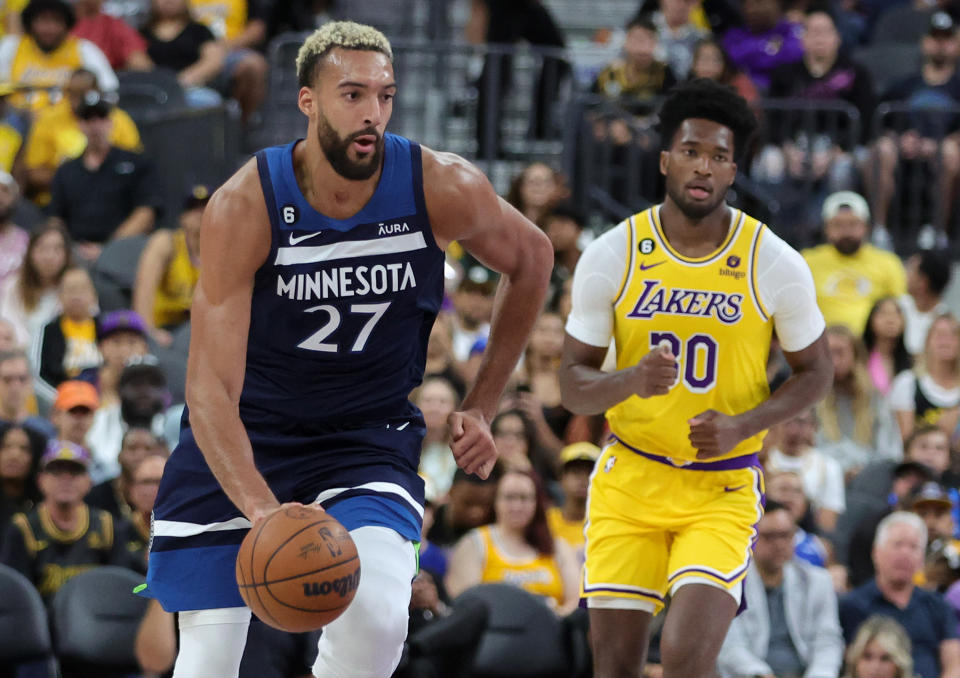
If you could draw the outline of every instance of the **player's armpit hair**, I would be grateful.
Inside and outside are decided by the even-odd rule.
[[[328,22],[308,36],[299,50],[296,61],[298,82],[301,87],[312,85],[314,79],[317,63],[334,48],[380,52],[392,61],[393,57],[392,49],[389,41],[383,33],[371,26],[349,21]]]

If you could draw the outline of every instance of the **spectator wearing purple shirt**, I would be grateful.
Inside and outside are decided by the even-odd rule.
[[[761,92],[766,92],[770,85],[770,72],[780,65],[798,62],[803,57],[802,27],[785,19],[781,0],[743,0],[742,7],[745,26],[731,28],[724,37],[723,46],[735,65],[748,74]]]

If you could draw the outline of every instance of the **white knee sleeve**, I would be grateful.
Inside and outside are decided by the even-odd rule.
[[[222,678],[237,678],[251,617],[250,608],[237,607],[207,610],[179,612],[180,646],[173,674],[174,678],[208,678],[213,675]]]
[[[408,609],[411,593],[411,583],[416,571],[416,557],[413,544],[389,528],[365,525],[350,532],[357,548],[361,566],[360,583],[355,597],[343,615],[325,627],[319,642],[319,652],[313,671],[315,678],[389,678],[400,660],[407,631]]]

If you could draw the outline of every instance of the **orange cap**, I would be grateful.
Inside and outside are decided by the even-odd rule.
[[[58,388],[54,408],[63,411],[67,411],[76,407],[86,407],[94,411],[100,406],[99,397],[96,388],[88,382],[77,380],[64,381]]]

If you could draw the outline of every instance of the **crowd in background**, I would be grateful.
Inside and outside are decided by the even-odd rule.
[[[272,34],[314,27],[337,3],[189,0],[116,3],[121,16],[107,15],[98,0],[7,2],[0,47],[0,562],[26,575],[48,604],[72,577],[104,563],[145,572],[150,512],[166,458],[176,445],[183,405],[182,370],[156,358],[188,341],[190,300],[198,277],[199,222],[213,186],[196,185],[176,204],[163,204],[156,174],[132,119],[116,103],[117,71],[169,68],[194,107],[234,97],[251,125],[264,94],[267,64],[261,51]],[[957,137],[929,130],[922,115],[913,129],[860,139],[853,149],[832,145],[828,137],[790,134],[790,122],[753,156],[754,170],[789,198],[790,179],[817,167],[822,199],[805,206],[822,242],[802,252],[813,273],[835,371],[833,387],[824,402],[769,431],[762,454],[768,501],[745,590],[749,609],[735,621],[719,660],[723,676],[960,678],[960,323],[943,298],[951,280],[951,253],[942,248],[954,216],[945,207],[917,235],[921,250],[893,253],[885,234],[901,162],[927,163],[938,171],[931,185],[952,206],[960,159]],[[603,416],[573,415],[561,403],[558,375],[573,272],[582,249],[599,233],[571,202],[567,178],[557,168],[534,161],[515,177],[504,197],[548,235],[556,253],[549,298],[490,426],[501,460],[488,481],[457,470],[445,422],[472,385],[484,351],[498,280],[453,243],[448,254],[445,304],[430,335],[424,382],[411,396],[427,424],[420,465],[428,499],[411,618],[434,619],[454,614],[451,600],[478,583],[507,581],[541,599],[559,616],[577,615],[588,477],[607,435]],[[839,2],[648,0],[622,31],[623,57],[598,70],[593,89],[637,116],[633,122],[595,120],[596,137],[628,144],[671,84],[692,77],[718,78],[754,102],[762,96],[845,100],[868,118],[879,100],[891,97],[930,106],[960,103],[959,44],[953,3]],[[468,39],[563,46],[563,32],[540,2],[474,1]],[[916,76],[882,93],[842,46],[859,45],[892,21],[922,46],[924,61]],[[100,312],[102,294],[90,271],[111,242],[148,236],[124,308]],[[256,626],[248,657],[285,655],[286,663],[246,660],[242,675],[306,675],[311,645]],[[169,671],[175,646],[173,624],[163,611],[151,606],[136,648],[147,675]],[[785,380],[790,368],[774,343],[767,372],[772,390]],[[177,213],[173,229],[156,229],[161,214]],[[660,676],[654,640],[647,675]]]

